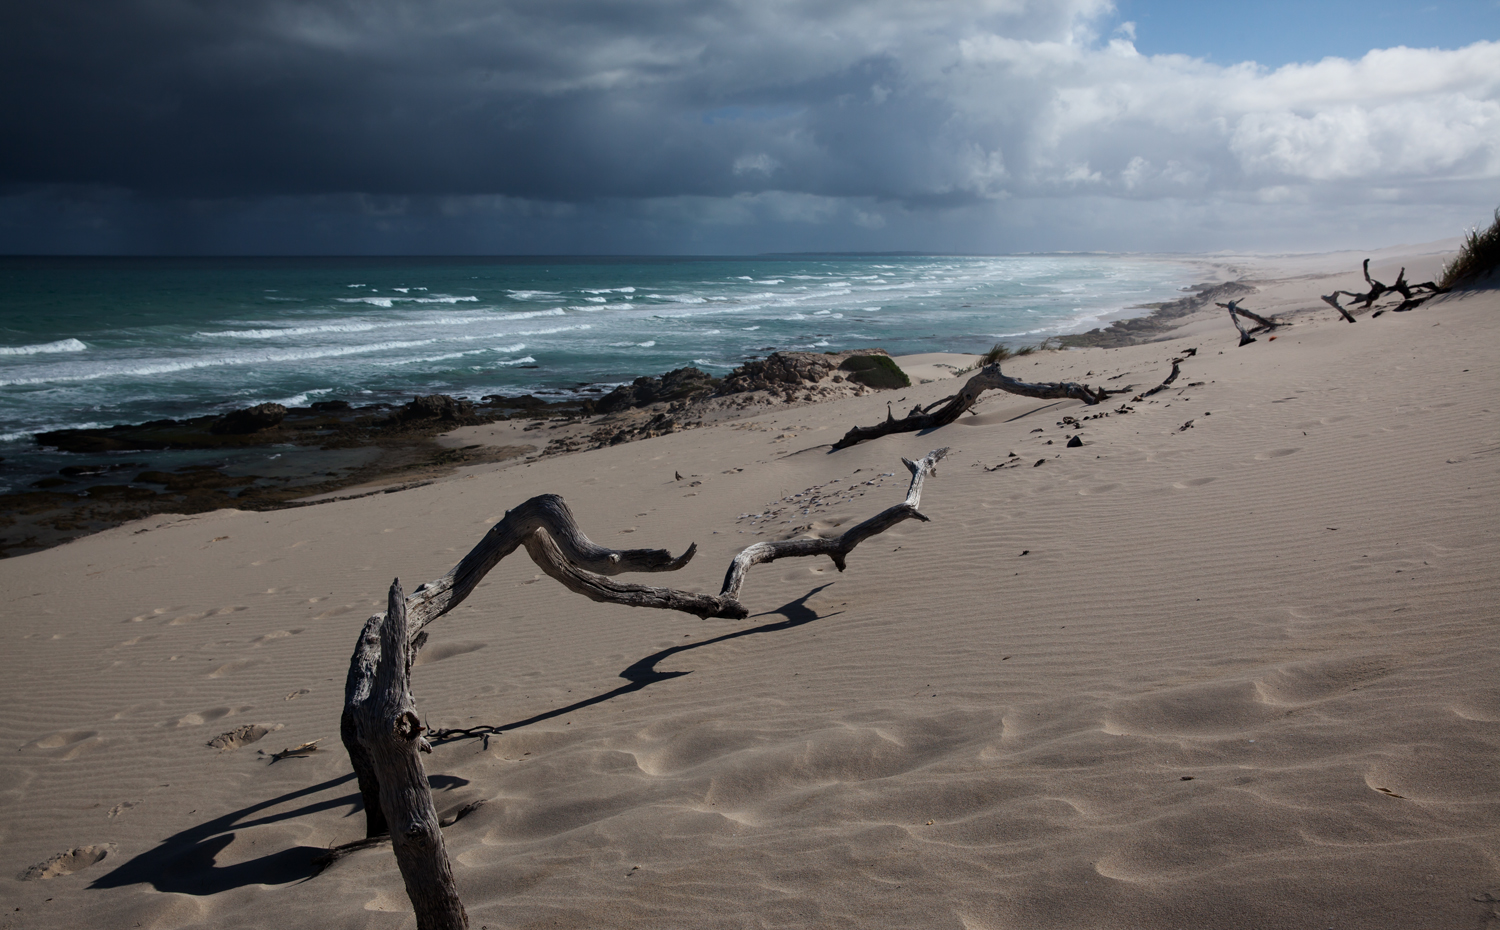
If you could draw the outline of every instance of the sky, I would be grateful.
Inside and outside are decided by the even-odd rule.
[[[54,0],[0,7],[0,254],[753,254],[769,252],[1312,251],[1433,241],[1488,223],[1500,199],[1500,0],[1195,2],[1167,0]]]

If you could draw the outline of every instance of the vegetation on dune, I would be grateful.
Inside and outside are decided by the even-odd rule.
[[[847,358],[839,367],[849,372],[848,379],[857,383],[876,389],[888,389],[909,387],[911,383],[907,375],[891,357],[884,355],[858,355]]]
[[[1482,277],[1489,277],[1500,263],[1500,208],[1496,208],[1494,222],[1485,230],[1471,229],[1454,259],[1445,265],[1440,283],[1444,289],[1473,282]]]
[[[987,352],[980,356],[979,366],[982,367],[1001,362],[1013,357],[1022,357],[1030,355],[1038,351],[1053,351],[1061,346],[1053,344],[1054,337],[1048,337],[1039,344],[1024,346],[1014,349],[1002,343],[997,343]]]

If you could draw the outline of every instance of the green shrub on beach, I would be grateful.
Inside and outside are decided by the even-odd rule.
[[[1496,208],[1494,221],[1489,228],[1481,232],[1476,228],[1469,231],[1457,255],[1444,268],[1440,286],[1446,288],[1472,282],[1481,277],[1489,277],[1500,263],[1500,208]]]
[[[849,372],[848,380],[876,389],[889,389],[909,387],[911,383],[909,378],[891,357],[884,355],[857,355],[846,358],[839,368]]]
[[[997,343],[987,352],[980,356],[979,366],[981,367],[1002,362],[1010,358],[1028,356],[1038,351],[1048,351],[1054,348],[1051,344],[1053,337],[1049,337],[1040,344],[1024,346],[1016,349],[1011,348],[1002,343]]]

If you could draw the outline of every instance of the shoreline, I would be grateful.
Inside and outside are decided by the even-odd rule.
[[[361,409],[335,403],[292,409],[290,428],[241,436],[222,436],[205,445],[210,427],[221,415],[47,434],[77,434],[80,451],[107,452],[111,436],[146,437],[167,449],[191,432],[199,450],[209,459],[215,442],[225,449],[288,450],[301,464],[270,481],[242,466],[209,466],[198,460],[168,473],[131,462],[92,460],[62,468],[63,476],[38,481],[30,490],[0,496],[0,549],[0,559],[39,551],[137,520],[160,515],[205,513],[227,508],[266,512],[397,491],[451,478],[466,468],[516,466],[556,455],[713,424],[746,415],[747,405],[730,402],[678,403],[695,384],[690,381],[671,397],[627,400],[624,407],[607,414],[594,414],[591,402],[575,397],[553,402],[532,396],[485,398],[483,403],[448,399],[467,410],[454,424],[445,423],[452,411],[424,416],[387,428],[371,426],[402,411],[387,404]],[[1213,316],[1214,302],[1256,294],[1255,264],[1289,257],[1201,257],[1210,280],[1186,287],[1190,293],[1178,299],[1126,308],[1150,312],[1117,320],[1087,332],[1046,339],[1065,349],[1111,349],[1171,338],[1200,315]],[[830,392],[789,392],[776,401],[758,399],[755,404],[795,405],[826,400]],[[313,451],[316,446],[326,453],[355,449],[365,453],[356,465]],[[149,454],[150,444],[113,450],[132,458]],[[1304,265],[1353,253],[1295,256]],[[636,384],[670,378],[675,372],[638,378]],[[1180,263],[1191,256],[1141,256]],[[922,381],[942,376],[942,371],[930,371]],[[508,425],[523,417],[524,428]]]

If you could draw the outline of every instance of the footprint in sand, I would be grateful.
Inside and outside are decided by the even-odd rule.
[[[164,726],[171,727],[196,726],[234,714],[237,710],[226,706],[218,706],[198,712],[186,714],[175,721],[168,721]]]
[[[305,630],[299,628],[290,630],[278,630],[263,635],[251,641],[254,645],[262,645],[280,639],[288,638],[299,634]]]
[[[327,619],[344,614],[352,610],[356,609],[357,605],[353,604],[346,604],[340,606],[328,609],[316,616],[314,619],[319,620]]]
[[[419,666],[429,664],[480,650],[486,647],[488,643],[478,642],[443,642],[430,644],[419,653],[414,665]]]
[[[1253,457],[1258,461],[1265,461],[1287,456],[1300,451],[1300,447],[1293,447],[1273,450],[1257,454]]]
[[[1120,488],[1120,484],[1106,484],[1097,487],[1080,489],[1078,491],[1079,496],[1087,496],[1104,493]]]
[[[1203,486],[1216,480],[1216,477],[1199,477],[1176,482],[1171,486],[1176,489],[1185,489]]]
[[[74,730],[70,731],[60,731],[38,739],[24,745],[23,748],[57,749],[73,745],[97,736],[97,731],[87,730]]]
[[[167,613],[179,611],[186,609],[186,605],[171,607],[162,607],[156,608],[149,612],[145,613],[129,618],[128,622],[142,622],[149,619],[155,619]]]
[[[270,733],[284,729],[284,724],[248,724],[220,734],[207,742],[206,746],[222,751],[230,751],[254,743]]]
[[[221,678],[242,670],[248,667],[260,664],[262,660],[256,659],[240,659],[227,662],[214,669],[207,677],[213,679]]]
[[[183,615],[174,618],[165,625],[181,625],[212,617],[243,611],[249,607],[236,605],[218,608],[200,613]]]
[[[50,880],[77,872],[99,862],[116,850],[115,844],[99,844],[95,845],[76,847],[55,855],[43,862],[31,866],[18,875],[18,879],[22,881]]]

